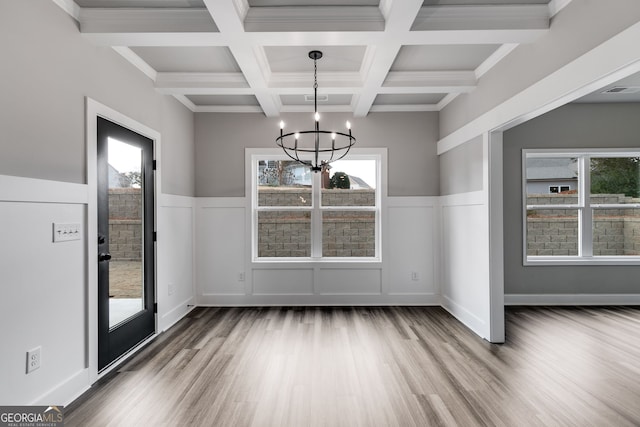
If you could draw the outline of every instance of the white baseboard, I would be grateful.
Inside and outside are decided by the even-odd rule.
[[[184,301],[179,304],[161,317],[160,323],[158,328],[159,332],[163,332],[169,329],[182,319],[191,311],[195,308],[194,302],[194,298],[190,297]]]
[[[489,336],[485,322],[480,318],[447,296],[443,295],[442,298],[442,307],[446,310],[458,320],[482,338],[489,340]]]
[[[583,306],[604,305],[640,305],[640,294],[506,294],[504,299],[505,305],[555,305],[576,306],[585,305]]]
[[[232,306],[236,307],[269,306],[395,306],[440,306],[440,295],[429,294],[385,295],[347,295],[343,294],[337,295],[238,295],[206,294],[197,296],[197,306]]]
[[[90,388],[89,373],[89,369],[82,369],[60,384],[39,397],[29,404],[32,405],[44,405],[48,406],[52,405],[67,406]]]

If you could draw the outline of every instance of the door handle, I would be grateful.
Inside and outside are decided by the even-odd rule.
[[[99,256],[99,260],[100,262],[105,261],[109,261],[112,257],[110,253],[100,253]]]

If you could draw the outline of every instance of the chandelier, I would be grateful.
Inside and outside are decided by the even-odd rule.
[[[313,50],[308,54],[314,63],[314,111],[315,129],[288,133],[284,133],[285,122],[280,121],[280,135],[276,140],[276,144],[283,149],[287,156],[296,161],[309,167],[315,172],[321,171],[330,163],[344,158],[357,140],[352,135],[350,122],[346,120],[346,128],[348,133],[320,129],[320,118],[317,105],[317,62],[323,55],[321,51]]]

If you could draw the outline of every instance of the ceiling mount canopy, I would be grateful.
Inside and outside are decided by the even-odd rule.
[[[318,97],[317,92],[318,87],[317,78],[317,60],[321,59],[323,55],[321,51],[313,50],[307,55],[314,61],[314,116],[315,126],[314,130],[308,130],[284,133],[285,122],[280,121],[280,135],[276,140],[276,144],[292,159],[311,168],[315,172],[320,171],[330,163],[344,158],[357,140],[352,135],[350,122],[346,120],[346,129],[348,133],[331,130],[321,130],[317,102]]]

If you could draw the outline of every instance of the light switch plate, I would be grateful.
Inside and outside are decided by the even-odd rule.
[[[81,240],[81,224],[77,223],[53,223],[53,241],[54,243],[66,241]]]

